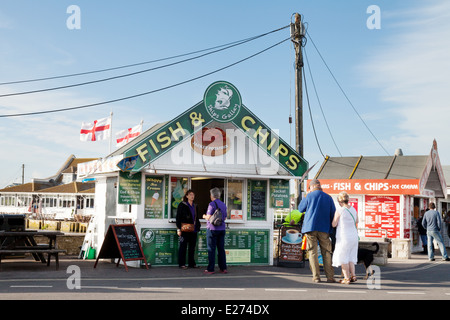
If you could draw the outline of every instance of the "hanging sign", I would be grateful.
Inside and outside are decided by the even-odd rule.
[[[131,172],[134,167],[135,167],[138,156],[139,155],[136,155],[128,157],[122,159],[122,160],[117,163],[117,167],[123,172]]]

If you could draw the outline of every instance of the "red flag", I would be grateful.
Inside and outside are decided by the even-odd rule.
[[[124,145],[138,136],[139,136],[142,131],[142,121],[140,124],[131,128],[117,132],[116,135],[116,139],[117,145],[116,143],[117,148],[118,148]]]
[[[111,133],[111,117],[107,117],[102,119],[96,120],[92,123],[82,122],[80,134],[80,141],[95,141],[104,140],[109,138]]]

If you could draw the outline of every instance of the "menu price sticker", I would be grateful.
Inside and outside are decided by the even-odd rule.
[[[400,196],[365,196],[365,227],[369,229],[381,229],[386,230],[388,238],[398,238],[400,235]],[[365,235],[367,237],[381,237],[386,234],[381,230],[366,230]]]

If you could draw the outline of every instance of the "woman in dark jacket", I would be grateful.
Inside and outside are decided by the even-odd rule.
[[[195,249],[197,241],[197,234],[200,229],[200,223],[199,216],[197,212],[197,206],[194,202],[195,194],[190,188],[185,194],[182,201],[179,205],[177,209],[176,223],[177,229],[177,233],[179,237],[179,254],[178,259],[179,263],[179,267],[183,269],[187,269],[186,262],[186,250],[188,253],[188,266],[195,269],[196,265],[194,258]],[[194,224],[194,232],[182,232],[181,229],[183,223]]]

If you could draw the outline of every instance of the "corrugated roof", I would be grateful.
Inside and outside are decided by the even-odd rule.
[[[408,179],[420,179],[424,171],[429,156],[364,156],[360,157],[330,157],[324,161],[322,168],[315,177],[319,179]]]
[[[425,169],[429,156],[397,156],[396,159],[389,175],[389,179],[420,179]]]

